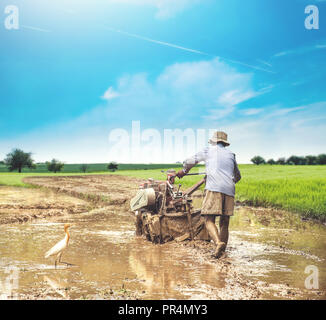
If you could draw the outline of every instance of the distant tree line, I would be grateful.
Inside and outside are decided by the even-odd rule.
[[[7,154],[6,158],[2,161],[0,161],[0,165],[6,165],[10,172],[17,170],[20,174],[23,168],[36,169],[37,165],[32,158],[32,153],[27,153],[20,149],[14,149],[9,153]],[[45,163],[48,171],[56,173],[61,171],[64,167],[64,163],[56,159],[53,159],[49,162]],[[107,166],[108,170],[113,172],[118,169],[118,164],[114,162],[110,162]],[[79,167],[80,171],[86,173],[89,168],[88,164],[83,164]],[[40,163],[37,164],[40,165]]]
[[[306,156],[296,156],[294,155],[286,159],[285,157],[279,158],[278,160],[270,159],[266,161],[265,160],[264,158],[260,156],[256,156],[251,159],[251,162],[257,165],[265,164],[276,165],[274,164],[283,165],[326,165],[326,154],[321,154],[317,156],[310,155]]]

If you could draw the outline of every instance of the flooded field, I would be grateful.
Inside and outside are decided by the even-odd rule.
[[[24,192],[35,192],[34,200],[29,203],[29,211],[33,201],[50,202],[55,198],[57,203],[65,204],[79,210],[66,211],[62,214],[44,215],[42,219],[29,218],[25,223],[8,223],[0,225],[0,297],[19,299],[326,299],[326,226],[301,220],[296,215],[272,210],[237,207],[236,213],[231,222],[231,231],[229,244],[225,257],[219,260],[211,258],[213,247],[211,243],[199,242],[170,243],[162,245],[156,245],[134,236],[134,218],[128,210],[128,200],[137,188],[137,180],[106,176],[106,178],[98,177],[65,179],[66,183],[53,179],[47,183],[60,189],[60,193],[53,193],[49,190],[11,188],[10,192],[0,187],[0,215],[9,215],[7,208],[11,205],[11,215],[24,214],[13,210],[26,210],[17,205]],[[59,265],[55,270],[53,258],[45,259],[43,254],[64,236],[63,225],[68,222],[72,225],[70,230],[71,240],[61,260],[73,264],[73,266]],[[306,267],[313,265],[319,272],[319,289],[305,289],[305,279],[310,275],[305,273]],[[39,183],[44,185],[48,182],[43,180]],[[90,202],[85,201],[86,195]]]

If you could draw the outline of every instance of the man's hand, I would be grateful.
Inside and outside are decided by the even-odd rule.
[[[182,170],[181,170],[175,175],[170,175],[168,179],[168,181],[172,184],[174,184],[175,180],[176,176],[177,177],[180,179],[187,174]]]
[[[182,170],[181,170],[175,175],[180,179],[186,175],[186,173]]]
[[[174,184],[176,175],[170,175],[168,178],[168,180],[170,184]]]

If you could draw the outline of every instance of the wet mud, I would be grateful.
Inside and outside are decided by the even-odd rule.
[[[128,208],[129,199],[135,193],[139,181],[131,178],[112,176],[91,176],[87,177],[33,178],[28,182],[43,187],[38,189],[0,187],[0,220],[0,298],[23,299],[326,299],[326,229],[324,225],[302,220],[295,214],[269,209],[244,207],[238,206],[231,220],[229,245],[224,256],[218,260],[212,258],[213,244],[205,241],[172,242],[162,245],[156,245],[134,235],[134,218]],[[66,222],[73,224],[70,230],[71,240],[61,259],[74,266],[59,265],[55,270],[53,258],[45,259],[43,254],[64,236],[63,226]],[[318,289],[307,289],[305,283],[308,276],[305,272],[306,267],[312,265],[318,269]],[[12,223],[20,220],[7,221],[5,217],[34,214],[31,210],[38,210],[38,216],[23,223]],[[200,206],[201,194],[197,192],[195,204]]]
[[[92,204],[88,202],[71,196],[60,194],[49,189],[43,189],[8,187],[1,186],[0,189],[0,225],[20,222],[26,222],[34,219],[55,216],[64,216],[68,214],[74,214],[84,212],[89,210],[92,208]]]

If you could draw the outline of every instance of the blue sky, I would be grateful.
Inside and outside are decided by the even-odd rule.
[[[112,160],[127,162],[152,162],[181,161],[191,153],[186,151],[163,158],[141,152],[135,157],[124,158],[110,151],[109,133],[116,127],[130,131],[132,121],[140,121],[142,129],[158,129],[161,133],[165,129],[218,129],[228,132],[232,149],[241,163],[248,163],[252,156],[259,154],[266,158],[325,153],[326,119],[326,1],[320,0],[201,0],[99,0],[87,1],[67,0],[45,1],[37,0],[21,1],[7,0],[0,3],[0,80],[0,160],[15,146],[33,152],[35,161],[45,161],[55,157],[66,162],[107,162]],[[6,17],[4,10],[7,5],[18,5],[20,30],[6,30],[2,22]],[[304,28],[305,6],[315,4],[319,9],[319,30],[308,30]]]

